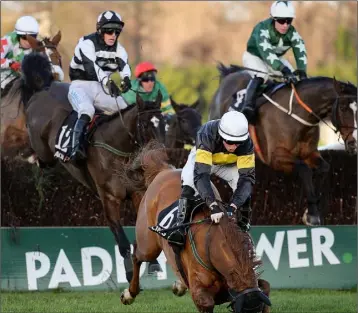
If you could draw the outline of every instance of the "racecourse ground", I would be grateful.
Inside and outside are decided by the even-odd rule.
[[[124,306],[120,301],[120,292],[85,292],[64,292],[59,290],[42,292],[1,292],[1,312],[95,312],[168,312],[172,313],[177,312],[197,312],[188,293],[184,296],[180,298],[173,295],[170,289],[162,289],[160,290],[146,290],[141,293],[133,304],[129,306]],[[271,295],[272,307],[272,313],[332,313],[352,313],[357,311],[357,300],[356,290],[348,291],[338,291],[307,289],[301,290],[274,290]],[[215,312],[229,312],[225,305],[215,308]]]

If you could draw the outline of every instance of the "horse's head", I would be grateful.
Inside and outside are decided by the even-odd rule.
[[[334,80],[334,87],[337,94],[335,103],[334,103],[332,111],[332,123],[341,134],[345,144],[346,151],[350,154],[357,154],[357,87],[350,83],[346,83]]]
[[[231,296],[231,307],[235,313],[254,312],[262,312],[264,304],[271,306],[270,301],[258,286],[258,278],[260,274],[257,269],[261,266],[261,261],[257,260],[255,252],[254,244],[249,233],[241,231],[237,218],[229,217],[225,215],[220,222],[217,231],[211,236],[210,245],[210,250],[215,248],[216,253],[215,257],[210,254],[212,264],[215,268],[225,279],[229,288],[229,293]]]
[[[183,104],[177,104],[171,97],[171,103],[176,113],[176,119],[173,120],[173,122],[170,122],[168,133],[167,135],[169,140],[168,141],[169,145],[178,142],[182,144],[188,144],[192,145],[195,144],[196,136],[197,132],[201,125],[201,115],[197,109],[201,102],[198,100],[190,106]]]
[[[62,65],[61,56],[57,48],[59,43],[61,39],[61,32],[59,31],[52,39],[48,38],[45,38],[41,41],[31,36],[27,36],[27,39],[32,49],[37,52],[42,53],[47,56],[50,62],[52,67],[52,71],[54,75],[54,79],[60,81],[64,80],[64,74],[62,69]]]
[[[162,95],[159,90],[156,101],[144,101],[137,92],[136,99],[136,103],[138,107],[137,133],[137,139],[140,145],[144,145],[150,141],[154,139],[161,143],[164,143],[165,135],[165,124],[164,119],[162,115],[161,110]]]

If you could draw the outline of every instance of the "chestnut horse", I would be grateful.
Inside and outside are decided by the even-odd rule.
[[[0,143],[2,150],[2,157],[7,156],[12,157],[21,154],[25,157],[29,157],[32,153],[30,148],[28,135],[26,129],[26,123],[23,104],[19,93],[17,93],[20,83],[21,85],[20,74],[20,76],[9,83],[2,92],[1,97],[1,122]],[[64,78],[64,74],[62,70],[62,65],[61,56],[57,49],[59,43],[61,39],[61,32],[59,31],[52,39],[46,38],[40,41],[31,36],[27,36],[27,39],[31,46],[32,50],[40,53],[46,56],[49,60],[51,64],[52,72],[56,81],[62,81]]]
[[[319,211],[321,185],[330,167],[318,151],[319,133],[318,123],[330,117],[334,127],[334,131],[342,136],[347,153],[353,154],[357,153],[357,87],[350,83],[344,83],[328,77],[314,77],[297,82],[296,86],[282,85],[272,95],[270,90],[264,92],[263,97],[257,99],[258,110],[255,125],[250,125],[250,134],[254,141],[256,154],[262,162],[274,169],[288,173],[296,172],[302,181],[307,198],[308,208],[303,217],[303,222],[308,225],[318,225],[322,223]],[[227,67],[220,63],[218,67],[221,77],[220,86],[213,97],[210,107],[209,119],[218,119],[226,112],[233,103],[233,95],[238,94],[236,104],[242,103],[247,85],[251,77],[242,67],[234,65]],[[313,182],[313,174],[317,175],[316,186]],[[236,109],[239,105],[234,105]]]
[[[259,273],[256,271],[261,264],[256,258],[250,234],[240,231],[235,218],[229,218],[226,214],[218,225],[210,223],[209,210],[203,202],[193,214],[189,231],[189,237],[183,250],[176,255],[173,249],[164,238],[148,229],[151,226],[156,225],[159,213],[177,200],[180,196],[181,186],[180,175],[182,171],[173,169],[166,162],[167,158],[164,149],[148,144],[131,164],[121,172],[121,177],[125,176],[125,181],[135,189],[139,191],[147,189],[138,209],[136,225],[136,242],[133,257],[133,277],[128,288],[121,294],[121,301],[125,304],[131,304],[140,291],[139,282],[139,272],[141,263],[155,260],[163,250],[167,259],[173,270],[180,279],[173,285],[173,292],[180,297],[189,288],[193,300],[199,312],[213,312],[214,306],[230,301],[234,312],[269,312],[269,283],[263,280],[258,280]],[[263,286],[264,292],[259,288]]]

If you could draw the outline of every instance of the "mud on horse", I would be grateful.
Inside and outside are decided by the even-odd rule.
[[[307,198],[308,208],[304,214],[303,221],[306,225],[321,225],[321,220],[319,207],[320,201],[320,195],[323,181],[330,167],[328,163],[324,160],[318,150],[319,134],[318,123],[330,118],[334,127],[334,131],[343,137],[346,151],[351,154],[355,154],[357,150],[357,87],[350,83],[341,82],[333,78],[323,77],[313,77],[299,82],[295,85],[287,85],[275,86],[274,93],[264,90],[263,97],[257,99],[257,114],[255,125],[250,125],[250,134],[254,141],[256,152],[261,161],[276,170],[288,173],[296,173],[301,179]],[[210,107],[209,119],[216,119],[221,117],[229,108],[233,101],[233,95],[239,92],[242,96],[251,76],[239,66],[226,67],[221,63],[218,67],[221,77],[220,85],[213,98]],[[314,174],[318,178],[315,185],[313,181]]]

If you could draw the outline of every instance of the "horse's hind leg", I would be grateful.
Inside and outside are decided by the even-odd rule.
[[[129,288],[124,290],[121,295],[121,302],[126,305],[130,305],[134,302],[135,298],[140,292],[139,278],[140,272],[140,267],[142,263],[142,261],[138,260],[136,254],[136,243],[134,246],[134,251],[132,261],[133,259],[133,273],[132,280],[131,280]]]
[[[258,284],[260,288],[267,297],[269,297],[270,291],[270,285],[268,281],[262,279],[258,279]],[[270,307],[266,305],[264,305],[264,309],[263,309],[262,313],[269,313],[270,311]]]

